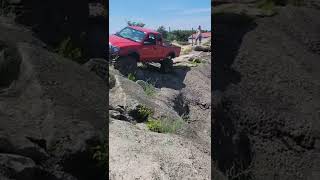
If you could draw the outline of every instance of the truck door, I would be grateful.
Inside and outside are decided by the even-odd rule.
[[[165,48],[163,44],[163,40],[161,34],[159,34],[156,36],[157,52],[157,60],[159,60],[165,58],[164,55],[165,57]]]
[[[157,54],[158,47],[156,43],[156,38],[155,34],[151,33],[150,34],[149,33],[143,43],[143,46],[141,50],[141,60],[144,61],[152,61],[157,59],[158,53]]]

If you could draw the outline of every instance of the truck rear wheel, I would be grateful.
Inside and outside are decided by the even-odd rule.
[[[161,68],[160,68],[162,72],[167,73],[169,73],[173,71],[173,61],[170,55],[169,57],[168,57],[161,62]]]
[[[120,73],[126,76],[130,73],[135,73],[137,69],[137,60],[133,57],[129,56],[125,56],[123,57],[119,57],[119,58],[115,60],[114,67],[115,69],[119,70]]]

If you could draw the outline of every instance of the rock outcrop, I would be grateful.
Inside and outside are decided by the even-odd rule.
[[[105,136],[103,127],[107,125],[106,109],[107,99],[107,87],[104,81],[90,71],[71,60],[62,57],[45,49],[45,45],[33,35],[31,31],[5,18],[0,18],[0,82],[0,162],[7,165],[0,167],[1,176],[11,179],[45,179],[104,179],[104,170],[97,166],[97,162],[93,158],[91,148],[100,144]],[[9,161],[13,163],[4,163]]]
[[[259,18],[248,15],[229,12],[217,14],[212,14],[216,29],[214,43],[218,45],[215,46],[213,86],[213,136],[213,158],[220,170],[230,178],[249,179],[319,179],[319,131],[319,121],[320,95],[318,90],[320,82],[319,43],[320,11],[314,7],[304,7],[284,6],[279,8],[277,14],[271,17]]]
[[[211,76],[211,53],[192,51],[191,54],[182,56],[174,59],[175,63],[173,73],[164,74],[160,72],[158,67],[151,64],[140,67],[131,80],[123,76],[111,67],[109,73],[112,87],[109,91],[109,114],[111,121],[109,127],[109,153],[110,166],[109,175],[111,179],[133,179],[137,178],[146,179],[199,179],[224,178],[218,171],[211,175],[211,101],[211,84],[210,80]],[[162,121],[161,117],[166,117],[172,121],[182,121],[183,125],[180,129],[172,133],[160,133],[152,132],[146,124],[146,118],[143,122],[132,112],[136,112],[141,106],[149,108],[153,111],[152,118]],[[154,95],[148,95],[145,91],[151,84],[154,89]],[[196,64],[192,63],[191,59],[199,59]],[[189,67],[190,63],[194,65]]]

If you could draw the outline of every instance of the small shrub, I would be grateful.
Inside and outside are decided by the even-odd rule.
[[[140,105],[137,107],[138,108],[129,112],[129,115],[134,118],[136,122],[143,122],[147,121],[148,118],[152,115],[153,115],[153,110],[143,105]]]
[[[262,0],[264,1],[260,1],[257,6],[259,8],[266,11],[272,11],[273,13],[276,4],[275,3],[273,0]]]
[[[68,37],[61,42],[56,50],[57,53],[67,58],[74,60],[78,62],[81,62],[82,60],[82,56],[83,56],[82,52],[80,48],[76,47],[75,46],[72,42],[70,37]]]
[[[196,58],[192,60],[191,63],[191,64],[196,65],[201,64],[201,60]]]
[[[97,146],[92,148],[93,156],[92,158],[97,161],[97,164],[99,168],[107,170],[105,171],[105,175],[107,175],[108,161],[108,144],[107,137],[104,137],[101,144]]]
[[[136,78],[134,74],[130,73],[128,75],[128,79],[132,81],[136,81]]]
[[[141,106],[139,106],[138,109],[138,113],[140,117],[148,117],[152,115],[153,114],[153,110],[143,105]]]
[[[156,90],[155,91],[155,86],[149,82],[148,81],[144,87],[143,86],[144,92],[145,92],[147,96],[153,96],[155,94]]]
[[[106,144],[104,145],[100,145],[93,148],[95,151],[94,155],[93,153],[93,158],[98,161],[99,165],[99,166],[107,168],[108,157],[107,156],[107,146]]]
[[[171,120],[167,118],[159,119],[161,120],[150,118],[149,118],[147,122],[147,126],[149,130],[160,133],[176,133],[182,126],[184,122],[180,119],[176,120]]]

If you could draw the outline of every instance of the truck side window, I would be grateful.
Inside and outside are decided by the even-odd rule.
[[[148,41],[149,41],[153,44],[151,45],[156,45],[156,38],[154,34],[149,34]]]
[[[159,33],[157,36],[157,44],[161,45],[162,39],[161,35]]]

